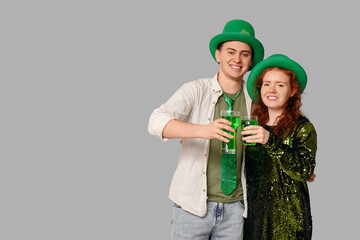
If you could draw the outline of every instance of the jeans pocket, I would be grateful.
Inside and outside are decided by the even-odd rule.
[[[179,208],[181,208],[181,206],[175,203],[174,202],[174,207]]]
[[[244,202],[245,201],[242,200],[238,201],[239,205],[244,209],[245,208],[244,203]]]

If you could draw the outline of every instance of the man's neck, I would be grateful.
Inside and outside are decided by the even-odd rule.
[[[220,75],[220,73],[218,73],[218,81],[221,88],[225,93],[234,94],[235,94],[240,91],[241,87],[242,87],[243,79],[241,78],[237,79],[233,79]]]

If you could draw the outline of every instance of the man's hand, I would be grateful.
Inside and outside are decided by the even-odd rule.
[[[314,182],[316,177],[316,174],[312,174],[308,180],[306,181],[310,182]]]
[[[228,138],[232,139],[234,137],[232,135],[222,130],[226,130],[231,132],[235,132],[234,128],[230,127],[231,126],[231,122],[223,118],[220,118],[215,120],[209,124],[203,126],[202,134],[203,138],[208,139],[217,139],[221,141],[228,142],[230,141],[226,138]]]

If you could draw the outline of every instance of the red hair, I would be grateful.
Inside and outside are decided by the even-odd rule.
[[[296,79],[296,76],[294,72],[289,70],[278,67],[271,67],[264,70],[261,75],[257,79],[257,91],[258,97],[252,114],[258,116],[258,124],[264,127],[269,120],[269,116],[267,106],[263,102],[260,96],[260,91],[262,86],[264,75],[269,71],[273,70],[277,70],[282,72],[289,76],[290,80],[290,86],[291,92],[295,94],[289,98],[282,113],[278,118],[277,124],[272,131],[277,135],[281,137],[287,134],[290,130],[294,128],[298,121],[300,114],[301,116],[300,108],[302,104],[301,101],[300,87]]]

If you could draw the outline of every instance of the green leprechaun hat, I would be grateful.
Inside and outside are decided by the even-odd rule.
[[[238,19],[234,19],[226,23],[222,33],[217,35],[210,40],[209,48],[212,55],[216,62],[215,54],[216,48],[217,50],[219,44],[223,42],[230,41],[239,41],[244,42],[248,44],[252,47],[253,51],[252,67],[249,68],[250,71],[259,61],[263,60],[264,54],[264,48],[261,42],[255,38],[255,33],[254,29],[251,24],[246,21]]]
[[[258,78],[261,74],[266,68],[274,67],[278,67],[292,71],[296,74],[296,78],[300,87],[300,93],[304,92],[307,82],[307,75],[305,71],[301,66],[301,65],[296,62],[285,55],[281,54],[275,54],[262,61],[257,64],[250,73],[247,80],[247,88],[249,95],[253,101],[257,101],[258,93],[257,84]]]

